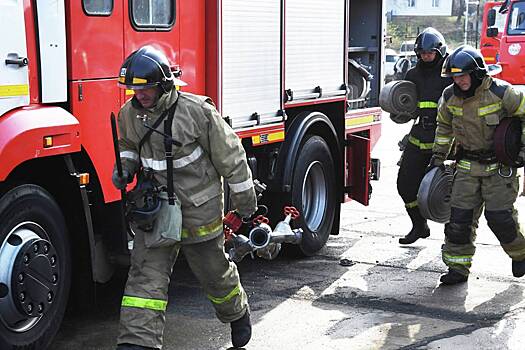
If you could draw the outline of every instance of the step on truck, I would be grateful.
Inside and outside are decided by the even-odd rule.
[[[183,90],[212,97],[222,115],[241,139],[254,177],[268,186],[260,202],[270,207],[269,220],[274,223],[281,219],[283,205],[295,206],[302,215],[291,224],[304,232],[298,251],[305,255],[313,255],[325,246],[329,235],[339,232],[341,204],[352,199],[367,206],[371,192],[370,180],[379,176],[378,160],[371,159],[371,150],[380,136],[381,110],[376,106],[383,73],[384,3],[379,0],[252,0],[248,1],[228,0],[2,0],[0,4],[0,219],[0,349],[46,349],[60,326],[67,304],[86,300],[79,297],[95,285],[109,281],[116,267],[129,262],[129,245],[121,209],[121,193],[110,183],[115,156],[113,151],[110,118],[133,93],[118,88],[117,81],[120,65],[131,52],[146,44],[153,45],[167,54],[174,71],[188,84]]]

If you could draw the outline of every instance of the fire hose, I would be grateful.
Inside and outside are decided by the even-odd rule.
[[[390,82],[384,86],[381,90],[379,98],[379,104],[382,109],[390,113],[393,121],[397,123],[405,123],[414,118],[417,107],[417,93],[415,84],[408,81],[400,80]]]
[[[423,178],[420,185],[417,196],[418,205],[421,213],[424,218],[440,223],[447,223],[450,217],[451,205],[450,201],[451,199],[452,183],[454,175],[453,167],[447,165],[443,167],[436,167],[430,170]]]

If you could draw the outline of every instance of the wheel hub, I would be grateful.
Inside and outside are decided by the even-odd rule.
[[[17,309],[28,316],[36,316],[43,313],[46,309],[50,307],[54,301],[58,286],[58,270],[57,257],[55,249],[47,240],[41,239],[35,239],[26,242],[20,250],[14,263],[11,284]]]
[[[47,311],[51,308],[58,290],[60,277],[58,256],[54,247],[48,240],[41,237],[48,237],[42,227],[34,223],[22,223],[13,229],[6,237],[0,249],[0,291],[0,320],[11,330],[17,332],[23,332],[33,327]]]

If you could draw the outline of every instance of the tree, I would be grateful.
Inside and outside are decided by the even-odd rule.
[[[462,18],[465,12],[466,6],[466,0],[453,0],[452,3],[452,15],[457,17],[456,21],[456,25],[460,25],[462,20]]]

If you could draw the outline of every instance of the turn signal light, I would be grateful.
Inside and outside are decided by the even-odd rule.
[[[81,185],[85,185],[89,184],[89,173],[82,173],[78,175],[79,183]]]
[[[43,144],[44,148],[48,148],[53,146],[53,140],[52,136],[45,136],[43,140]]]

